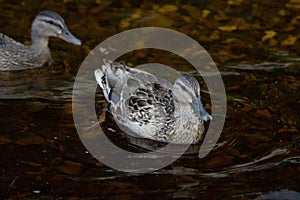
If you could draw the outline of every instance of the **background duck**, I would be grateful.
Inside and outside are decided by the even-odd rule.
[[[102,68],[95,71],[95,77],[103,92],[106,99],[110,104],[109,110],[120,128],[127,133],[131,133],[138,136],[164,142],[179,143],[197,143],[205,130],[203,122],[213,119],[203,107],[200,97],[200,86],[197,80],[190,74],[180,74],[173,84],[166,80],[145,71],[135,68],[129,68],[122,62],[105,62]]]
[[[46,10],[40,12],[35,18],[32,24],[31,29],[31,44],[27,46],[22,44],[5,35],[0,32],[0,71],[8,71],[29,69],[33,68],[40,67],[47,63],[49,66],[52,62],[51,53],[48,45],[49,37],[58,37],[70,43],[77,45],[81,45],[81,41],[74,36],[69,30],[62,17],[58,14],[52,11]]]

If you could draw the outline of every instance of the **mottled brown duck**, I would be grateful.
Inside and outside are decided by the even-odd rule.
[[[146,138],[158,141],[174,143],[182,143],[189,144],[198,142],[205,130],[204,122],[213,119],[203,107],[200,95],[200,83],[190,74],[180,74],[173,84],[150,73],[137,68],[131,68],[126,66],[124,62],[114,62],[104,61],[105,63],[102,68],[95,71],[95,77],[99,85],[102,89],[104,95],[109,104],[109,110],[119,127],[127,133]]]
[[[49,37],[57,37],[75,45],[81,45],[81,41],[72,34],[69,30],[62,17],[58,14],[52,11],[46,10],[40,12],[33,21],[31,28],[31,41],[30,45],[25,45],[16,41],[13,39],[1,33],[0,34],[0,71],[10,71],[30,69],[40,67],[46,64],[50,65],[52,62],[51,54],[50,50],[48,46]]]

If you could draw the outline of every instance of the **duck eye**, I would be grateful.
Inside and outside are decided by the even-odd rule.
[[[49,21],[45,21],[48,23],[52,25],[56,24],[53,22],[55,21],[50,20]]]
[[[59,24],[58,25],[55,21],[51,20],[44,20],[44,22],[45,22],[52,25],[57,27],[62,30],[63,28],[63,26]]]

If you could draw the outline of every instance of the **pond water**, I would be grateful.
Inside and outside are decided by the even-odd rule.
[[[109,1],[90,1],[83,3],[65,1],[58,3],[39,1],[30,1],[16,5],[0,0],[0,31],[20,41],[29,42],[30,22],[40,10],[49,9],[56,11],[63,16],[71,31],[85,43],[82,47],[73,46],[57,39],[51,39],[50,46],[55,63],[51,66],[16,72],[0,72],[0,124],[1,128],[0,143],[1,184],[0,191],[1,199],[75,199],[80,198],[93,199],[223,199],[300,199],[300,124],[300,80],[299,31],[299,15],[300,3],[296,1],[265,1],[261,4],[246,0],[221,2],[215,1],[198,3],[181,1],[166,3],[161,6],[158,2],[118,1],[113,3]],[[79,139],[73,120],[72,109],[72,90],[77,71],[90,50],[105,39],[124,30],[145,26],[155,26],[171,28],[188,35],[203,45],[215,61],[221,73],[225,86],[227,98],[227,110],[224,128],[216,146],[206,157],[199,159],[197,153],[189,152],[180,157],[177,161],[162,169],[146,174],[120,172],[103,165],[90,154]],[[204,83],[194,69],[184,60],[167,52],[152,50],[139,50],[125,55],[121,57],[132,67],[139,64],[159,61],[180,71],[192,72],[203,85],[202,90],[205,107],[210,110],[209,96]],[[111,117],[105,110],[105,100],[99,88],[96,95],[98,116],[105,115],[101,124],[107,136],[120,147],[136,152],[144,152],[145,150],[124,136]],[[98,123],[91,120],[91,127]]]

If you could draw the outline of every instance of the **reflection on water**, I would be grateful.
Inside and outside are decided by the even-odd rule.
[[[73,77],[49,72],[45,73],[43,69],[36,70],[34,75],[30,72],[1,74],[1,102],[0,106],[2,134],[0,139],[2,152],[1,161],[4,172],[1,177],[2,185],[2,195],[16,195],[16,190],[25,196],[41,195],[46,197],[54,192],[61,196],[70,196],[72,191],[75,196],[100,196],[127,194],[132,193],[137,197],[141,197],[147,194],[169,198],[213,197],[218,198],[224,195],[234,198],[255,198],[260,199],[298,196],[297,189],[298,185],[300,156],[299,155],[299,115],[296,111],[299,106],[296,102],[295,97],[299,96],[299,84],[294,74],[299,63],[277,63],[273,64],[267,63],[262,64],[229,66],[221,72],[227,89],[228,103],[228,110],[226,123],[221,137],[213,152],[203,159],[199,160],[196,154],[200,147],[195,145],[183,156],[170,166],[147,175],[129,174],[117,172],[106,167],[91,157],[79,141],[72,119],[71,102],[71,97]],[[141,139],[137,140],[124,135],[115,124],[109,114],[105,112],[105,121],[101,124],[105,132],[114,143],[125,149],[136,152],[144,152],[158,148],[157,143]],[[105,108],[104,99],[99,90],[97,106],[100,114]],[[98,187],[105,188],[100,192]],[[223,193],[218,195],[215,191]]]
[[[298,199],[300,194],[299,192],[291,191],[287,189],[282,189],[284,190],[276,191],[269,192],[265,194],[263,194],[261,195],[256,198],[255,199],[255,200],[264,199]]]
[[[3,99],[40,99],[50,100],[57,101],[70,101],[72,97],[72,89],[74,78],[73,76],[59,73],[55,71],[49,71],[49,69],[43,68],[38,69],[16,72],[1,72],[0,93],[0,98]]]
[[[80,63],[74,57],[83,57],[77,50],[71,49],[69,55],[64,52],[73,47],[60,46],[53,40],[55,66],[19,72],[0,72],[0,124],[1,128],[0,143],[1,182],[0,193],[2,198],[22,199],[27,198],[55,198],[98,197],[109,199],[116,198],[125,199],[156,198],[165,199],[172,198],[185,199],[189,198],[218,199],[299,199],[300,161],[300,137],[299,133],[300,87],[299,74],[300,58],[291,54],[278,54],[270,55],[272,62],[257,61],[247,65],[242,61],[237,64],[228,63],[219,67],[226,87],[228,105],[226,123],[220,139],[212,152],[203,159],[199,159],[197,153],[199,146],[195,145],[177,161],[166,168],[147,174],[121,173],[105,166],[90,155],[80,141],[74,126],[72,115],[72,89],[75,75]],[[103,113],[101,126],[106,134],[116,145],[134,152],[146,152],[158,147],[154,142],[126,137],[115,124],[112,117],[105,111],[107,106],[99,88],[96,98],[99,116]],[[142,51],[130,55],[132,63],[143,61],[146,63],[155,61],[156,54],[150,55]],[[163,56],[160,60],[163,64],[175,63],[175,69],[192,71],[185,64],[181,65],[183,61]],[[107,28],[101,37],[118,30],[112,30],[107,16],[100,16]],[[86,33],[87,44],[96,43],[90,36],[100,37],[98,33]],[[139,22],[128,15],[121,23]],[[209,102],[209,96],[203,86],[204,102]],[[185,9],[198,16],[191,6],[185,5]],[[158,15],[166,24],[172,23],[163,17],[160,10]],[[196,72],[192,72],[200,81],[202,80]],[[91,121],[91,128],[98,122]],[[95,9],[94,14],[102,11],[99,6],[100,11]],[[163,9],[175,9],[170,6]],[[89,88],[81,88],[83,92]],[[76,25],[69,27],[76,29]],[[94,18],[93,14],[87,17]],[[76,15],[71,11],[71,16]]]

